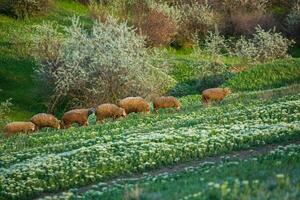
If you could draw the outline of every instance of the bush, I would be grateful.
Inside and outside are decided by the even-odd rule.
[[[256,27],[260,26],[264,29],[271,29],[276,26],[276,22],[274,18],[269,14],[265,14],[264,12],[260,11],[249,12],[245,12],[239,11],[241,12],[236,12],[231,14],[231,20],[233,29],[232,30],[234,35],[241,35],[248,36],[248,37],[255,33]]]
[[[223,87],[229,87],[235,91],[247,91],[262,90],[282,87],[285,86],[296,83],[300,83],[300,59],[284,59],[272,63],[264,64],[260,64],[253,68],[247,71],[242,72],[238,74],[232,79],[227,82]]]
[[[251,39],[247,39],[242,37],[238,40],[235,46],[234,55],[247,59],[262,61],[272,60],[280,58],[284,58],[287,57],[289,48],[294,42],[288,39],[283,37],[281,33],[275,32],[275,29],[267,31],[263,30],[261,27],[257,27],[256,32]]]
[[[78,19],[73,19],[72,27],[64,27],[67,36],[63,37],[58,33],[58,28],[51,24],[47,24],[37,27],[38,34],[35,37],[36,51],[35,56],[40,65],[37,71],[40,78],[48,86],[53,89],[53,96],[52,101],[49,107],[49,111],[53,111],[61,99],[66,96],[73,106],[94,106],[104,102],[116,102],[119,98],[123,98],[129,96],[138,96],[148,97],[154,94],[162,94],[176,82],[162,71],[159,66],[152,66],[154,56],[144,46],[144,38],[136,35],[133,29],[128,27],[126,23],[119,23],[114,19],[110,17],[103,23],[99,22],[95,22],[90,32],[85,31],[81,26]]]
[[[244,12],[263,11],[265,10],[268,4],[269,0],[224,0],[223,3],[224,10],[230,13],[231,15],[231,13],[243,11]]]
[[[289,14],[288,14],[286,18],[286,22],[287,26],[288,34],[292,37],[298,42],[296,43],[300,43],[300,1],[298,0],[293,7],[293,8]]]
[[[0,128],[4,127],[5,125],[8,121],[8,115],[10,112],[11,111],[10,108],[12,104],[11,104],[10,100],[6,100],[8,101],[0,102]]]
[[[47,12],[51,7],[52,5],[52,0],[4,0],[0,1],[0,12],[1,12],[13,17],[23,19],[38,15],[39,14]]]
[[[139,34],[146,36],[147,41],[148,45],[153,46],[164,46],[170,44],[177,32],[178,25],[177,24],[180,16],[175,8],[170,7],[166,4],[160,4],[150,1],[146,1],[143,3],[138,2],[134,5],[133,20],[133,25],[136,27]]]
[[[221,27],[220,22],[220,16],[207,4],[203,4],[195,3],[195,2],[191,4],[185,4],[180,7],[182,14],[179,32],[177,38],[178,42],[182,44],[186,43],[190,43],[194,41],[194,37],[196,36],[201,39],[203,39],[209,31],[213,31],[216,26]]]
[[[274,22],[273,18],[269,15],[266,14],[266,9],[269,0],[223,0],[223,8],[222,12],[224,13],[224,19],[226,26],[226,33],[233,35],[245,35],[249,36],[255,32],[255,28],[259,25],[265,28],[273,28]]]
[[[218,55],[225,54],[228,52],[229,46],[228,42],[224,36],[222,35],[217,31],[213,32],[208,32],[204,42],[204,50],[211,54],[215,56]],[[201,46],[201,42],[200,40],[198,45]]]

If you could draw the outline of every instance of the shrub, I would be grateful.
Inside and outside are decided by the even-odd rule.
[[[283,37],[281,33],[275,32],[275,29],[267,31],[263,30],[261,27],[257,27],[256,32],[251,39],[246,39],[242,37],[238,40],[235,46],[234,55],[247,59],[262,61],[278,59],[279,58],[283,58],[287,57],[289,48],[294,42],[288,39]]]
[[[241,12],[236,12],[231,14],[231,20],[233,29],[232,30],[234,35],[241,35],[248,36],[248,37],[255,33],[255,27],[260,26],[264,29],[271,29],[276,26],[276,22],[274,18],[272,16],[261,11],[248,12],[244,12],[240,11]]]
[[[144,38],[136,35],[133,29],[128,27],[126,23],[119,23],[114,19],[110,17],[104,23],[100,22],[95,22],[90,32],[85,31],[81,26],[78,19],[73,19],[72,27],[64,27],[66,34],[64,38],[58,33],[58,28],[51,24],[47,24],[37,27],[38,34],[35,37],[36,51],[35,56],[40,65],[37,71],[40,78],[47,85],[53,88],[53,98],[48,110],[53,111],[57,104],[63,97],[67,97],[69,101],[76,106],[94,106],[100,103],[107,102],[116,102],[118,98],[123,98],[129,96],[140,96],[147,97],[154,93],[163,94],[175,81],[167,75],[157,66],[153,67],[152,63],[155,58],[144,46]]]
[[[38,15],[39,14],[47,12],[51,7],[52,5],[52,0],[4,0],[0,1],[0,12],[4,13],[10,16],[23,19]]]
[[[226,33],[236,35],[245,35],[249,36],[255,32],[255,28],[259,25],[265,28],[270,28],[274,25],[273,18],[269,15],[266,14],[266,10],[267,4],[269,0],[223,0],[223,9],[222,11],[225,15],[224,19],[226,26]]]
[[[260,11],[264,11],[266,8],[268,4],[269,0],[224,0],[223,3],[224,10],[225,10],[230,13],[238,12],[240,11],[247,12]]]
[[[160,4],[150,1],[146,1],[143,3],[137,2],[134,7],[133,18],[133,25],[136,27],[139,34],[146,36],[148,45],[155,46],[164,46],[170,44],[175,35],[176,35],[178,26],[177,25],[179,18],[178,12],[174,8],[170,7],[166,4]]]
[[[286,20],[287,27],[288,33],[291,36],[296,39],[297,43],[300,43],[300,2],[299,0],[294,4],[293,8],[289,14],[287,15]]]
[[[203,39],[205,35],[206,35],[208,31],[212,31],[218,25],[220,29],[220,16],[207,4],[200,4],[195,2],[191,4],[185,4],[181,6],[181,10],[182,14],[180,27],[177,39],[179,43],[189,43],[193,42],[195,36],[196,36],[201,39]]]
[[[215,55],[214,56],[223,54],[228,52],[229,47],[228,42],[223,35],[222,35],[217,31],[213,32],[208,32],[208,33],[205,39],[204,44],[204,50],[213,55]],[[201,41],[199,41],[199,45],[201,45]]]

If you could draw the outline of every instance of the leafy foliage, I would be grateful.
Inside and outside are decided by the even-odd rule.
[[[292,10],[291,8],[291,12],[287,15],[286,19],[287,29],[290,35],[296,39],[298,43],[299,42],[300,42],[300,8],[300,1],[298,0],[294,3]]]
[[[22,134],[8,139],[0,138],[0,149],[2,153],[0,157],[1,164],[0,175],[0,199],[34,198],[42,193],[72,188],[104,180],[109,177],[136,172],[141,172],[187,160],[202,158],[213,155],[244,149],[255,146],[262,146],[266,144],[299,139],[299,95],[291,96],[269,101],[254,100],[246,105],[236,103],[210,108],[204,108],[200,106],[199,94],[191,97],[181,99],[184,110],[171,115],[165,112],[160,115],[151,115],[147,116],[133,115],[126,119],[112,123],[107,123],[100,126],[92,126],[84,128],[48,132],[41,132],[30,137]]]
[[[285,60],[274,61],[276,62],[265,64],[261,64],[247,71],[242,72],[238,74],[232,79],[223,85],[230,87],[235,91],[247,91],[260,90],[280,87],[285,86],[289,84],[296,83],[300,83],[300,59],[283,59]]]
[[[202,4],[194,2],[195,3],[189,4],[183,4],[180,8],[182,14],[181,15],[181,20],[180,29],[178,34],[177,39],[179,43],[192,42],[196,36],[197,37],[201,39],[203,39],[207,32],[212,30],[217,26],[220,24],[220,16],[212,9],[210,5],[206,4]]]
[[[57,28],[52,24],[45,24],[37,29],[39,34],[35,37],[36,51],[35,55],[41,67],[37,69],[40,78],[48,86],[53,89],[53,101],[50,107],[51,112],[61,98],[67,97],[77,106],[97,105],[102,102],[116,102],[118,98],[123,98],[129,96],[141,96],[146,97],[154,94],[162,94],[174,84],[174,80],[164,73],[157,64],[155,67],[151,64],[156,57],[144,47],[144,38],[136,35],[133,29],[128,27],[126,23],[118,23],[113,17],[104,22],[95,22],[90,33],[84,30],[77,19],[73,19],[71,27],[64,27],[66,33],[66,37],[62,37]]]
[[[299,196],[299,184],[294,184],[299,178],[299,171],[300,149],[299,143],[285,146],[280,146],[273,150],[268,152],[263,155],[255,155],[258,151],[251,152],[244,158],[237,158],[230,156],[224,156],[216,160],[201,163],[196,166],[191,166],[174,171],[161,173],[157,175],[153,175],[147,174],[134,180],[121,179],[111,184],[103,183],[98,183],[83,193],[77,194],[77,190],[71,190],[61,195],[55,196],[49,199],[59,198],[61,199],[69,197],[81,199],[101,199],[105,200],[112,199],[119,199],[136,196],[136,199],[156,199],[158,196],[162,199],[208,199],[222,199],[226,200],[237,199],[264,199],[267,197],[278,200],[282,199],[286,196],[295,197]]]
[[[52,0],[4,0],[0,1],[0,12],[6,13],[8,15],[14,17],[23,19],[27,18],[43,13],[47,12],[52,6]]]
[[[274,30],[264,31],[261,27],[257,27],[256,32],[251,39],[246,39],[243,37],[236,42],[234,55],[248,59],[252,59],[262,61],[270,60],[274,60],[280,58],[284,58],[287,56],[289,47],[295,42],[283,37],[281,33],[278,33]]]

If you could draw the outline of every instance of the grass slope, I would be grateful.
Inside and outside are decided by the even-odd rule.
[[[0,14],[0,89],[3,89],[0,93],[0,102],[10,98],[12,99],[13,107],[13,111],[10,116],[11,120],[27,120],[36,112],[46,111],[46,105],[47,101],[46,97],[41,97],[39,85],[33,78],[35,65],[34,61],[26,52],[27,43],[30,36],[29,31],[33,25],[41,24],[45,21],[52,21],[58,24],[65,25],[70,24],[69,18],[75,15],[77,16],[81,16],[82,22],[87,26],[91,25],[91,20],[89,16],[87,7],[70,0],[55,0],[55,6],[51,12],[43,16],[30,19],[31,20],[17,20]]]
[[[238,150],[247,149],[254,146],[263,146],[269,143],[279,143],[285,141],[292,141],[300,138],[299,115],[299,95],[292,95],[286,96],[284,91],[290,91],[286,88],[281,90],[275,90],[280,96],[272,95],[270,99],[256,99],[265,91],[250,95],[254,97],[251,101],[243,102],[237,94],[229,98],[223,104],[208,108],[203,108],[198,95],[185,97],[181,99],[184,109],[179,112],[168,110],[162,111],[158,114],[142,115],[132,114],[128,118],[114,122],[110,122],[100,125],[65,130],[40,132],[29,136],[23,134],[8,138],[0,138],[0,199],[33,198],[47,192],[54,192],[87,185],[121,175],[147,171],[153,169],[175,164],[185,161],[204,158],[213,155],[218,155]]]

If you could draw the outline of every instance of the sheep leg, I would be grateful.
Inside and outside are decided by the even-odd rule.
[[[72,125],[70,122],[69,124],[65,124],[64,127],[66,129],[70,128]]]

